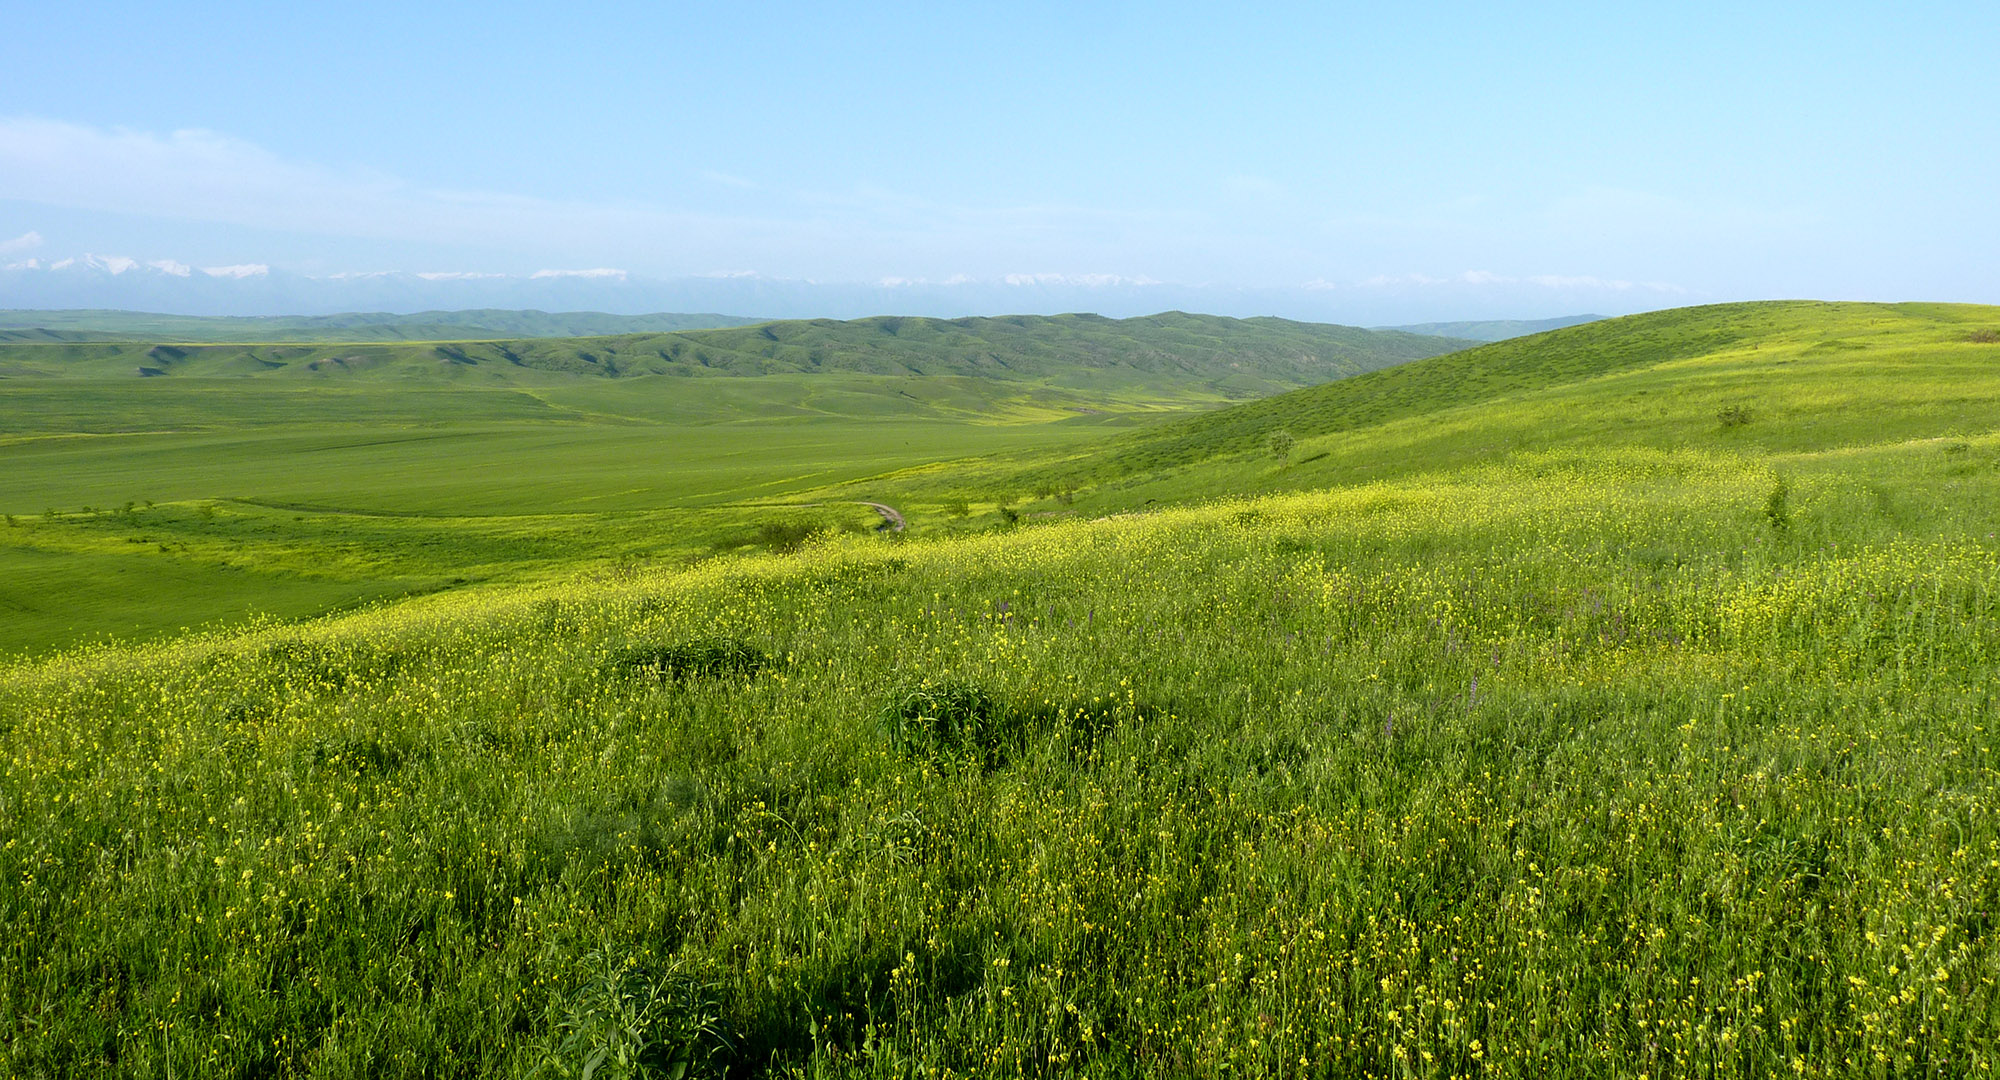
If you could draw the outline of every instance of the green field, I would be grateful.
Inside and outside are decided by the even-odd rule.
[[[299,381],[323,419],[299,424],[285,378],[10,380],[47,397],[7,414],[7,560],[102,559],[160,594],[248,595],[168,580],[170,565],[415,594],[340,614],[24,656],[0,670],[0,1062],[15,1076],[859,1076],[1962,1077],[2000,1070],[2000,308],[1774,302],[1611,319],[1401,365],[1222,409],[1214,382],[1150,383],[1120,368],[1126,397],[1096,413],[1057,380],[859,374],[450,385]],[[25,597],[60,607],[117,604],[118,586],[48,578]],[[395,441],[343,442],[345,408],[397,416]],[[909,532],[873,534],[863,497],[901,505]],[[618,388],[726,387],[735,399]],[[822,413],[798,395],[838,390],[846,404]]]
[[[749,542],[759,528],[804,519],[858,527],[874,515],[859,506],[829,507],[810,493],[831,484],[960,456],[1089,440],[1126,412],[1086,415],[1052,409],[1015,395],[927,384],[921,404],[878,377],[781,377],[704,381],[694,394],[679,386],[626,387],[616,403],[590,391],[292,389],[226,384],[77,383],[4,388],[21,416],[94,431],[13,435],[0,446],[10,476],[0,490],[10,527],[0,530],[0,649],[34,648],[101,635],[168,630],[254,610],[293,617],[388,593],[575,572],[638,560],[673,560]],[[974,403],[1000,422],[968,422],[960,413]],[[1144,403],[1138,410],[1201,404],[1196,399]],[[217,416],[241,419],[227,428],[208,424]]]

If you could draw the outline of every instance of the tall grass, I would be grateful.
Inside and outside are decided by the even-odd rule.
[[[917,544],[854,537],[632,581],[426,598],[314,625],[68,654],[0,674],[0,1008],[11,1075],[582,1075],[795,1075],[1966,1076],[1992,1071],[2000,1022],[2000,823],[1996,823],[1994,473],[1939,474],[1921,446],[1884,458],[1881,475],[1902,477],[1889,512],[1860,475],[1803,469],[1787,477],[1786,529],[1772,528],[1768,467],[1720,453],[1543,454],[1447,476]],[[633,665],[719,642],[761,657],[757,665]]]

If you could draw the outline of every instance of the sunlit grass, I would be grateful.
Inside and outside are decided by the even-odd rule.
[[[2000,970],[1989,927],[2000,892],[1991,706],[2000,582],[1990,471],[1965,500],[1926,502],[1922,447],[1894,455],[1925,518],[1886,537],[1837,479],[1796,480],[1782,530],[1768,516],[1769,467],[1727,454],[1652,451],[1529,456],[1474,472],[925,544],[856,539],[623,582],[421,600],[308,628],[278,627],[158,649],[85,651],[13,669],[0,689],[9,1063],[16,1072],[510,1072],[591,1042],[664,1067],[875,1074],[1972,1075],[1992,1067]],[[936,751],[890,737],[884,715],[922,685],[972,687],[1018,734],[1001,755]],[[770,663],[730,675],[655,678],[620,661],[638,649],[720,640],[752,644]]]

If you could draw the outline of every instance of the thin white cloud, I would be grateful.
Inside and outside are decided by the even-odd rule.
[[[1519,277],[1500,274],[1484,270],[1469,270],[1450,277],[1436,277],[1420,273],[1372,276],[1359,282],[1361,286],[1379,288],[1403,286],[1435,287],[1456,286],[1492,287],[1529,286],[1552,290],[1610,292],[1614,293],[1640,291],[1667,294],[1685,294],[1688,290],[1681,286],[1664,282],[1634,282],[1628,280],[1587,275],[1538,274]],[[1339,287],[1333,283],[1317,279],[1303,286],[1308,289],[1330,289]]]
[[[1357,283],[1364,287],[1389,287],[1403,285],[1413,285],[1428,286],[1441,285],[1450,283],[1449,279],[1435,278],[1419,273],[1399,275],[1373,275]]]
[[[171,259],[149,260],[145,265],[150,268],[174,276],[186,278],[190,276],[193,268],[187,264]]]
[[[856,281],[889,276],[938,277],[971,254],[990,261],[989,276],[1022,259],[1084,265],[1157,247],[1161,236],[1186,235],[1198,216],[1127,207],[1110,208],[1035,202],[1006,205],[958,204],[865,185],[833,192],[786,188],[710,170],[705,190],[723,202],[709,208],[696,191],[692,208],[640,201],[558,200],[497,191],[430,188],[375,169],[296,160],[224,133],[198,129],[158,132],[96,127],[40,118],[0,116],[0,199],[199,226],[230,225],[284,235],[290,252],[306,237],[339,237],[378,245],[370,261],[453,259],[481,269],[620,265],[640,274],[673,276],[696,272],[699,266],[777,265],[789,279]],[[727,191],[757,192],[754,202]]]
[[[217,278],[240,279],[265,276],[269,274],[269,265],[260,263],[207,267],[202,268],[205,275]]]
[[[1003,276],[1001,280],[1011,286],[1077,287],[1100,288],[1109,287],[1158,285],[1163,283],[1150,277],[1127,277],[1115,274],[1096,273],[1084,274],[1040,273],[1029,274],[1011,273]]]
[[[461,272],[418,272],[414,276],[427,281],[451,281],[501,279],[509,276],[501,273],[473,272],[463,271]]]
[[[38,232],[31,230],[9,240],[0,241],[0,255],[14,254],[35,249],[44,243],[44,239]]]
[[[189,129],[165,134],[93,127],[41,119],[0,116],[0,199],[115,213],[307,233],[426,243],[490,245],[496,237],[548,254],[716,232],[724,219],[647,207],[555,201],[496,192],[429,189],[374,170],[332,167],[287,159],[254,144],[212,131]]]
[[[629,277],[627,270],[610,268],[591,268],[589,269],[543,269],[535,271],[529,278],[537,280],[559,278],[605,279],[625,280]]]

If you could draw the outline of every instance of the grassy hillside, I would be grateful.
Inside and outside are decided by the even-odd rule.
[[[1503,453],[1583,444],[1768,450],[1984,431],[1998,402],[1991,392],[2000,310],[1974,305],[1892,305],[1773,302],[1683,309],[1612,319],[1486,346],[1147,428],[1065,459],[987,472],[972,482],[993,490],[1114,490],[1110,500],[1189,497],[1353,483],[1487,460]],[[1272,438],[1283,431],[1293,442],[1282,463],[1272,453]]]
[[[117,340],[191,342],[293,342],[422,341],[562,337],[667,331],[747,325],[759,320],[725,315],[665,313],[631,316],[602,313],[483,309],[410,313],[348,313],[324,316],[232,317],[183,315],[90,309],[43,310],[0,310],[0,341],[19,340],[11,335],[38,332],[65,340]]]
[[[795,550],[448,593],[319,621],[72,652],[0,669],[0,997],[7,1071],[25,1075],[565,1075],[632,1062],[661,1076],[1985,1076],[2000,1059],[2000,714],[2000,310],[1964,307],[1748,305],[1595,324],[1355,380],[1349,398],[1318,390],[1136,433],[1098,463],[1172,447],[1164,471],[1091,466],[1105,480],[1049,512],[1193,499],[1174,509],[1003,526],[947,538],[822,535]],[[1019,474],[1019,461],[920,469],[908,484]],[[1282,490],[1318,468],[1319,489],[1200,501],[1217,484]],[[1258,444],[1276,419],[1299,433],[1289,465]]]

